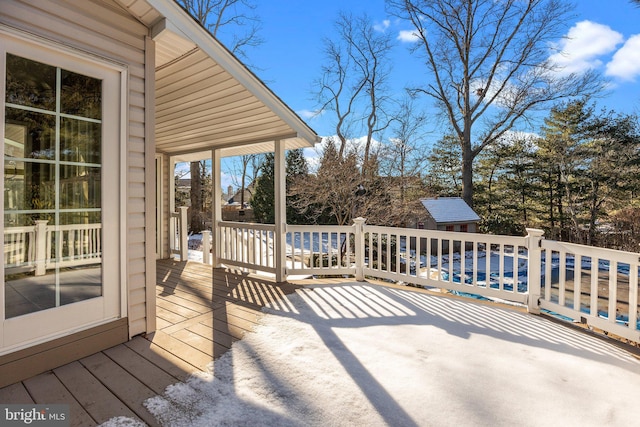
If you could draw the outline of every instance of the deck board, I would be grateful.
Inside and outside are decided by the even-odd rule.
[[[176,382],[183,381],[188,378],[191,374],[198,371],[197,367],[190,364],[172,353],[144,338],[140,337],[136,337],[132,340],[123,344],[162,370],[176,379]]]
[[[35,403],[31,396],[29,394],[23,383],[16,383],[0,389],[0,403],[9,404],[28,404]]]
[[[81,363],[77,361],[53,370],[55,374],[75,398],[97,423],[100,424],[105,422],[116,416],[122,416],[140,420],[134,413],[103,384],[86,369]]]
[[[223,354],[257,324],[264,306],[280,310],[287,306],[281,300],[285,295],[294,291],[298,286],[287,284],[277,284],[271,280],[229,270],[217,269],[198,263],[161,260],[157,262],[156,298],[157,308],[157,331],[145,336],[138,336],[127,342],[29,379],[0,389],[0,403],[67,403],[71,407],[71,426],[89,426],[99,424],[120,415],[141,420],[150,425],[158,424],[144,406],[144,401],[149,397],[160,394],[170,385],[185,380],[196,371],[205,371],[212,360]]]
[[[157,395],[156,393],[143,383],[133,376],[102,352],[90,356],[82,359],[79,362],[112,393],[141,419],[150,425],[159,425],[152,414],[144,407],[143,402],[147,399]]]
[[[116,363],[140,381],[145,382],[143,383],[157,394],[161,393],[170,385],[176,383],[176,380],[183,379],[174,377],[125,345],[119,345],[103,352]]]
[[[97,425],[96,421],[86,412],[82,406],[73,396],[69,391],[52,372],[47,372],[22,382],[28,390],[30,394],[38,404],[69,404],[70,425],[74,425],[93,426]]]

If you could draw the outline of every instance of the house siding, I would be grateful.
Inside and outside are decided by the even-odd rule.
[[[129,319],[129,337],[153,329],[153,321],[148,322],[147,289],[149,283],[153,284],[155,273],[149,270],[148,258],[150,250],[146,243],[151,227],[155,226],[154,209],[148,213],[154,218],[147,217],[146,192],[154,192],[154,185],[147,185],[149,175],[153,176],[153,169],[147,171],[148,157],[154,158],[155,147],[145,127],[145,91],[149,89],[145,77],[145,66],[154,67],[153,58],[145,54],[146,46],[153,42],[148,39],[149,29],[130,15],[127,11],[111,0],[32,0],[28,1],[2,0],[0,7],[0,23],[37,35],[65,46],[93,54],[128,65],[128,109],[127,114],[128,122],[126,148],[126,205],[125,236],[126,258],[124,268],[126,272],[128,312],[121,314]],[[153,255],[153,245],[150,241],[151,251]]]
[[[161,258],[169,258],[170,252],[170,245],[169,241],[170,237],[169,233],[170,209],[170,189],[174,188],[170,184],[170,180],[172,177],[173,172],[170,161],[169,156],[162,155],[162,192],[163,190],[162,199],[163,204],[162,207],[162,240],[163,244]]]

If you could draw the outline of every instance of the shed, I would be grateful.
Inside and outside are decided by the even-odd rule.
[[[478,215],[462,198],[456,197],[441,197],[436,198],[431,198],[421,199],[421,202],[427,212],[422,227],[418,223],[418,228],[421,228],[444,231],[471,232],[476,232],[477,228],[477,223],[481,220]]]

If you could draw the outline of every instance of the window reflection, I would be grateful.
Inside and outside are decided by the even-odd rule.
[[[13,105],[5,106],[4,167],[4,215],[5,317],[10,318],[84,300],[102,295],[101,128],[102,81],[7,53],[6,72],[6,102]]]
[[[99,80],[64,70],[62,70],[61,81],[61,113],[95,119],[100,119],[101,115],[101,81]]]
[[[6,126],[8,130],[5,139],[5,157],[10,157],[40,159],[52,160],[55,159],[55,144],[56,132],[55,115],[34,112],[7,107],[5,113]]]
[[[7,53],[6,60],[6,101],[9,103],[38,108],[51,111],[55,111],[56,99],[56,68],[46,64],[41,63]]]
[[[97,123],[67,118],[61,118],[60,147],[60,157],[62,161],[99,164],[101,156],[100,150],[101,146],[100,142],[101,128],[101,124]]]
[[[101,204],[100,183],[101,173],[101,169],[96,167],[79,166],[71,165],[61,165],[60,170],[60,187],[59,196],[61,209],[70,209],[99,208]]]

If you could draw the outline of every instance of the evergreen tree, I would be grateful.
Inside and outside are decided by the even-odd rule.
[[[529,138],[514,133],[492,145],[478,158],[477,173],[475,208],[484,220],[481,224],[481,231],[498,234],[522,235],[532,219],[530,214],[531,206],[531,190],[534,184],[532,173],[533,159],[534,155],[533,145]]]
[[[275,224],[275,206],[274,202],[275,198],[275,158],[273,153],[267,153],[263,162],[260,168],[260,174],[256,181],[255,189],[251,201],[255,220],[260,223]]]
[[[542,187],[546,196],[547,210],[546,221],[548,225],[551,238],[559,238],[563,240],[581,240],[581,230],[578,224],[576,210],[580,195],[577,177],[578,177],[583,159],[580,147],[585,137],[585,122],[592,117],[592,108],[587,107],[585,99],[553,107],[549,117],[545,119],[542,129],[542,137],[538,142],[538,160],[539,170],[542,174]],[[571,227],[566,226],[568,221],[572,223]]]
[[[607,217],[607,212],[627,207],[632,203],[638,188],[638,165],[640,142],[637,117],[631,116],[615,115],[612,111],[593,118],[587,124],[587,133],[589,138],[582,147],[582,155],[585,160],[584,169],[581,174],[582,182],[580,189],[583,199],[582,216],[587,233],[585,244],[595,244],[597,232],[596,226],[598,221]]]
[[[445,135],[442,139],[438,140],[432,148],[429,158],[429,162],[428,175],[427,179],[430,186],[441,196],[460,196],[462,189],[461,173],[460,154],[460,148],[455,137],[450,135]]]
[[[303,207],[299,208],[298,197],[294,189],[299,186],[303,189],[309,176],[308,165],[304,156],[302,149],[295,149],[287,152],[286,159],[287,201],[286,206],[287,214],[287,224],[306,224],[308,219],[308,209]]]

